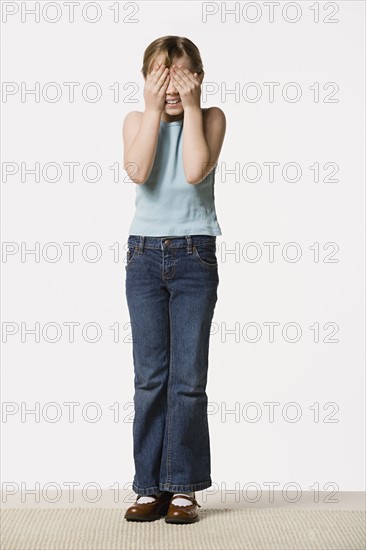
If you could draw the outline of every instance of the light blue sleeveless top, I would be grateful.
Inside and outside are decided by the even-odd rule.
[[[183,166],[182,151],[183,129],[183,120],[168,122],[160,121],[159,134],[155,159],[150,175],[144,184],[136,184],[135,213],[129,229],[129,235],[158,236],[221,235],[221,229],[217,219],[215,208],[214,185],[216,164],[206,178],[197,184],[191,184],[186,181]]]

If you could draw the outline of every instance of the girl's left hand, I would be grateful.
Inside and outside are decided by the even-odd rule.
[[[203,73],[199,76],[195,73],[193,74],[187,69],[183,69],[178,66],[174,65],[170,70],[171,79],[179,94],[181,99],[183,108],[192,107],[200,107],[201,85]]]

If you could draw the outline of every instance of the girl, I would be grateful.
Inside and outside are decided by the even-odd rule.
[[[126,269],[126,295],[132,328],[135,395],[133,431],[135,474],[132,488],[138,495],[134,505],[128,508],[124,517],[129,520],[154,520],[165,514],[165,521],[173,523],[190,523],[199,520],[195,492],[211,487],[210,452],[206,392],[210,328],[216,302],[219,279],[215,237],[222,234],[216,215],[214,195],[214,174],[226,130],[226,120],[223,111],[216,107],[200,108],[201,85],[204,74],[201,56],[195,44],[185,37],[165,36],[152,42],[145,51],[143,65],[145,112],[129,112],[123,122],[124,167],[136,187],[136,209],[129,231]]]

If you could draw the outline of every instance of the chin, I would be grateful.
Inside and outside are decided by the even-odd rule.
[[[166,106],[165,107],[165,112],[171,115],[172,116],[179,114],[181,114],[184,110],[183,106],[178,107],[180,108],[174,109],[170,108]]]

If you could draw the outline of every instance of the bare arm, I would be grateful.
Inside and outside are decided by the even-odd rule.
[[[144,90],[145,109],[144,114],[136,111],[127,114],[123,124],[124,156],[124,167],[130,178],[134,183],[143,184],[149,176],[152,169],[155,157],[158,139],[161,116],[165,103],[166,90],[169,84],[170,77],[168,69],[163,64],[155,68],[146,76]]]
[[[184,117],[183,138],[182,152],[184,169],[187,182],[192,184],[196,184],[201,182],[213,168],[217,161],[221,150],[226,130],[226,119],[222,110],[217,107],[208,108],[204,116],[200,107],[193,106],[185,109]]]
[[[124,153],[124,168],[132,181],[138,184],[143,184],[149,176],[154,162],[157,146],[161,114],[156,111],[146,111],[142,113],[134,111],[127,114],[124,120],[123,127]]]

